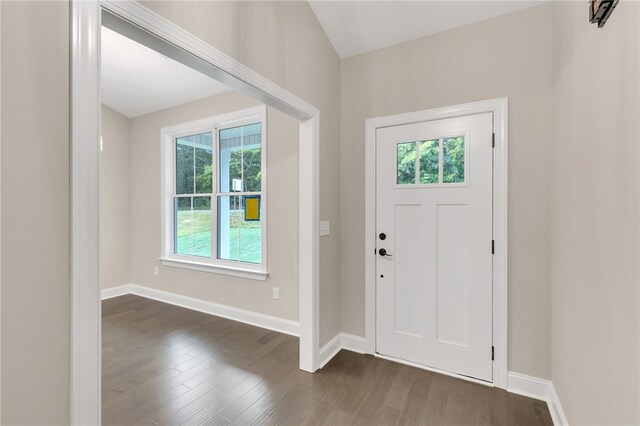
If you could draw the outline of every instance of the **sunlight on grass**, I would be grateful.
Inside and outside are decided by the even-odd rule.
[[[177,229],[176,254],[187,255],[209,258],[211,257],[211,214],[210,210],[198,211],[183,210],[177,213]],[[239,210],[231,213],[231,228],[229,234],[229,250],[230,256],[225,260],[230,260],[254,263],[261,263],[261,225],[259,221],[246,223],[243,219],[244,212]],[[238,253],[238,244],[240,244],[240,250]]]

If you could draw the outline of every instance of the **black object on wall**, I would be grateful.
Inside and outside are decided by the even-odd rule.
[[[589,0],[590,16],[590,23],[597,23],[599,28],[602,28],[617,5],[620,0]]]

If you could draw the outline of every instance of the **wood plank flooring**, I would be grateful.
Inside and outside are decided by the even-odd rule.
[[[320,371],[312,375],[298,369],[298,338],[131,295],[127,295],[103,301],[103,332],[102,422],[106,425],[150,425],[161,424],[182,425],[274,424],[295,425],[396,425],[553,425],[546,403],[457,379],[369,356],[342,351]]]

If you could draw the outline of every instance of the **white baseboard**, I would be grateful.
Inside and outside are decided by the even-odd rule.
[[[365,341],[363,337],[353,335],[345,333],[339,333],[321,348],[319,355],[319,368],[323,368],[339,351],[343,349],[363,354],[364,350]]]
[[[132,293],[131,292],[131,288],[132,284],[127,284],[114,287],[103,289],[101,291],[101,299],[104,300]]]
[[[300,326],[298,322],[271,316],[233,307],[160,290],[134,284],[129,284],[121,286],[102,290],[102,300],[126,294],[132,294],[213,315],[225,318],[298,337],[299,336]]]
[[[320,349],[319,356],[318,364],[320,369],[324,367],[342,348],[341,339],[341,334],[339,333]]]
[[[547,403],[552,419],[555,426],[569,426],[553,383],[550,380],[542,379],[514,372],[508,372],[508,380],[507,391],[513,393],[545,401]]]
[[[358,353],[365,354],[365,339],[362,337],[349,334],[345,333],[341,333],[341,345],[343,349]]]
[[[550,395],[548,403],[549,409],[555,426],[568,426],[569,424],[564,412],[558,396],[554,386],[551,382],[550,391]]]
[[[514,372],[507,372],[507,391],[513,393],[548,402],[549,400],[551,381]]]

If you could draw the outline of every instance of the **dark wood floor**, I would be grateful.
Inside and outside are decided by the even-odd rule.
[[[297,338],[131,295],[127,295],[103,301],[103,338],[102,421],[106,425],[157,424],[284,424],[289,425],[312,424],[337,425],[359,424],[454,425],[480,424],[491,425],[552,425],[547,403],[369,356],[342,351],[323,369],[312,375],[298,369],[298,342]]]

